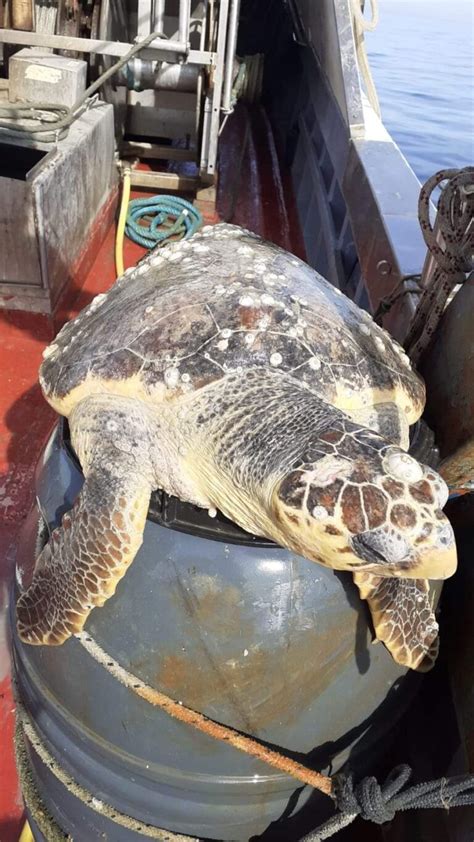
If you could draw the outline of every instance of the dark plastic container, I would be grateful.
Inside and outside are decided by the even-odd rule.
[[[373,645],[368,613],[349,575],[338,574],[246,533],[223,519],[211,520],[205,512],[154,495],[141,550],[111,600],[91,614],[85,628],[95,641],[127,670],[154,687],[206,715],[290,752],[309,755],[315,769],[337,771],[350,755],[352,763],[364,754],[368,763],[383,749],[384,736],[405,708],[418,684],[417,674],[404,675],[381,644]],[[56,777],[27,741],[27,749],[34,782],[48,814],[77,842],[106,839],[121,842],[143,839],[143,834],[121,827],[104,814],[103,804],[144,822],[179,833],[219,840],[246,840],[263,832],[273,820],[301,810],[313,790],[226,745],[208,738],[137,697],[92,658],[77,638],[55,648],[23,646],[13,632],[14,663],[20,698],[43,744],[69,779],[91,793],[92,803],[86,803]],[[60,423],[47,445],[35,472],[37,501],[22,529],[17,562],[17,589],[30,573],[38,546],[61,516],[71,506],[83,482],[82,475]],[[322,811],[328,800],[321,796]]]

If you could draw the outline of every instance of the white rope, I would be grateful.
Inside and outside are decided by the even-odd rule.
[[[198,842],[197,838],[177,833],[140,821],[125,814],[111,805],[96,797],[88,790],[72,778],[48,750],[45,744],[40,737],[28,713],[17,698],[16,703],[16,711],[17,723],[20,727],[20,736],[24,735],[32,748],[42,762],[62,785],[74,796],[94,812],[100,814],[114,823],[132,832],[151,839],[159,840],[159,842]]]
[[[378,117],[381,119],[381,110],[366,51],[364,31],[374,31],[378,24],[379,19],[378,0],[370,0],[371,12],[371,19],[366,19],[362,13],[361,4],[361,0],[351,0],[351,6],[353,17],[354,36],[357,58],[361,74],[364,81],[368,98],[371,105]]]
[[[353,12],[359,26],[365,31],[374,31],[378,24],[379,19],[378,0],[369,0],[371,8],[371,19],[369,20],[363,15],[360,3],[360,0],[352,0]]]

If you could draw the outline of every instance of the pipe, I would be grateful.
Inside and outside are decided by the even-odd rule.
[[[7,29],[0,29],[0,43],[7,43],[26,46],[41,46],[55,49],[119,56],[125,55],[133,45],[132,44],[115,41],[44,34],[43,33],[15,31]],[[155,38],[143,51],[143,57],[150,57],[156,60],[156,51],[163,53],[174,53],[186,55],[188,51],[187,44],[178,41]],[[209,54],[202,54],[192,50],[189,58],[193,61],[197,59],[199,64],[211,64],[211,58]]]
[[[229,19],[225,70],[222,109],[223,113],[230,113],[232,109],[231,103],[232,87],[234,72],[234,59],[236,50],[239,12],[240,8],[240,0],[231,0]]]
[[[153,27],[154,31],[164,32],[164,14],[165,0],[155,0],[154,8]]]
[[[145,61],[140,58],[135,58],[119,71],[116,77],[116,84],[127,87],[131,90],[168,90],[192,93],[196,91],[199,69],[197,65],[182,64],[150,61]]]
[[[178,34],[178,41],[182,44],[186,44],[185,51],[187,51],[189,44],[189,32],[191,9],[191,0],[179,0],[179,11]]]
[[[115,261],[117,277],[120,277],[124,272],[124,255],[123,257],[124,235],[128,208],[130,199],[131,185],[131,176],[129,168],[125,168],[123,172],[123,184],[122,195],[119,218],[117,227],[115,247]]]

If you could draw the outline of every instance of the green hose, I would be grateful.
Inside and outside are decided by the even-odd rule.
[[[200,212],[189,202],[177,196],[159,195],[147,198],[135,199],[129,203],[125,228],[126,237],[149,249],[166,244],[169,239],[174,238],[189,239],[201,226],[203,221]]]

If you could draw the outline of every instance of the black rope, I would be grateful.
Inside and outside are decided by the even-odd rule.
[[[384,316],[388,313],[396,302],[402,297],[408,294],[416,294],[420,295],[422,291],[420,287],[421,276],[418,272],[417,274],[404,275],[391,292],[379,302],[377,309],[373,315],[373,319],[377,324],[382,325]],[[405,287],[405,282],[412,281],[416,286]]]
[[[352,822],[357,817],[379,824],[391,821],[397,812],[412,809],[442,808],[446,809],[474,804],[474,775],[445,778],[418,784],[404,789],[412,774],[411,768],[407,765],[402,765],[395,768],[389,775],[381,787],[375,777],[367,777],[355,786],[352,775],[336,775],[333,779],[333,795],[339,812],[323,825],[304,837],[300,842],[319,842],[329,838]]]

